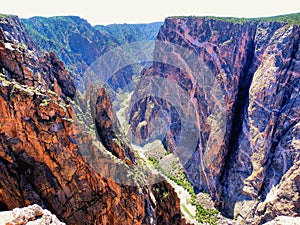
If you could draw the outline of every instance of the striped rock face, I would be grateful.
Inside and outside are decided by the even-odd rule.
[[[295,175],[299,172],[300,142],[300,110],[299,81],[300,77],[299,26],[276,22],[254,22],[234,23],[216,19],[200,18],[167,18],[157,37],[152,67],[142,73],[142,78],[133,95],[130,122],[137,143],[142,143],[156,139],[160,139],[168,150],[176,153],[180,157],[188,178],[196,190],[210,193],[222,212],[229,216],[252,222],[260,223],[279,215],[288,215],[299,216],[299,178]]]

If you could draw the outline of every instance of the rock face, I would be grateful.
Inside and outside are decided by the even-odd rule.
[[[154,62],[151,68],[143,72],[143,77],[136,90],[132,100],[131,125],[137,141],[150,140],[164,133],[163,141],[167,150],[176,152],[181,157],[188,177],[196,191],[204,191],[209,193],[224,214],[252,223],[261,223],[266,222],[279,215],[299,216],[299,167],[300,139],[299,132],[300,110],[299,85],[300,73],[299,40],[300,26],[281,22],[255,21],[228,21],[224,19],[202,18],[167,18],[158,35],[154,55]],[[186,136],[190,136],[189,142],[196,142],[193,148],[185,148],[186,155],[180,153],[181,142],[186,140]],[[195,123],[188,125],[195,130],[184,128],[185,118],[194,118]],[[158,118],[162,118],[163,123],[154,125]],[[185,94],[186,98],[175,96],[181,92]]]
[[[261,198],[264,205],[269,205],[258,213],[263,215],[264,221],[277,215],[299,215],[299,178],[291,174],[299,172],[300,147],[299,142],[299,123],[300,119],[299,96],[300,63],[299,59],[299,39],[300,31],[299,26],[292,26],[281,24],[258,24],[254,41],[255,45],[253,66],[248,69],[253,72],[253,78],[249,91],[248,101],[245,107],[241,125],[241,129],[230,157],[228,169],[224,176],[225,190],[231,190],[231,193],[223,194],[225,202],[232,202],[225,207],[232,208],[234,203],[248,199],[252,199],[245,206],[241,205],[238,207],[251,208],[256,208],[254,199]],[[250,212],[243,211],[240,215],[245,218],[253,215],[255,211]],[[276,205],[281,202],[279,210],[271,207],[270,203]],[[282,199],[290,199],[290,202],[282,203]],[[237,188],[240,183],[242,188]],[[282,192],[283,184],[285,188]]]
[[[181,217],[179,200],[172,187],[165,182],[147,186],[138,183],[134,186],[127,186],[117,183],[112,176],[101,173],[117,164],[130,168],[124,161],[108,152],[118,152],[113,145],[107,144],[107,150],[89,134],[85,132],[77,121],[72,107],[75,88],[69,73],[65,69],[62,62],[58,61],[54,55],[40,51],[31,40],[24,30],[17,17],[1,17],[0,24],[0,211],[36,204],[53,212],[59,219],[67,224],[101,224],[105,225],[120,224],[185,224]],[[101,171],[87,162],[87,156],[97,162],[101,162]],[[103,101],[97,106],[100,111],[102,106],[107,112],[110,110],[108,102]],[[159,197],[161,191],[168,192],[167,201]],[[100,117],[100,132],[105,118],[110,124],[110,118]],[[106,159],[103,155],[109,155]]]
[[[38,88],[48,89],[56,92],[62,97],[68,97],[72,98],[75,94],[75,86],[72,80],[71,80],[69,72],[66,71],[63,64],[56,58],[54,53],[42,53],[40,50],[28,35],[17,17],[8,17],[1,21],[1,34],[0,32],[1,50],[0,54],[1,60],[1,72],[9,78],[12,79],[21,84]]]
[[[273,220],[264,224],[265,225],[296,225],[300,223],[300,218],[298,217],[299,218],[284,216],[280,216],[278,217],[277,217]]]
[[[120,126],[119,124],[117,128],[113,126],[117,124],[116,116],[112,113],[112,103],[109,97],[106,93],[104,88],[101,88],[99,91],[96,103],[95,118],[96,129],[99,137],[105,148],[111,152],[119,158],[126,161],[127,163],[131,164],[135,162],[135,157],[133,151],[129,146],[129,144],[126,144],[121,138],[117,136],[117,133],[121,134],[119,133],[122,131],[116,132]]]
[[[42,225],[40,224],[47,225],[65,225],[65,223],[60,222],[55,215],[51,214],[48,210],[44,210],[39,206],[35,204],[24,208],[17,208],[11,211],[4,212],[0,212],[0,224],[7,225]]]

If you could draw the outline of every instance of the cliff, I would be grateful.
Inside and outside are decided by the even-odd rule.
[[[174,190],[168,183],[164,181],[154,185],[145,185],[140,182],[136,182],[132,186],[123,184],[109,173],[114,167],[135,168],[133,164],[123,159],[120,155],[114,156],[109,152],[118,152],[116,148],[121,146],[107,144],[107,149],[103,146],[111,139],[105,139],[102,143],[86,132],[78,122],[75,115],[73,98],[76,90],[71,75],[65,68],[62,62],[57,59],[54,53],[46,53],[40,50],[27,33],[17,17],[11,16],[2,16],[0,20],[0,182],[0,211],[36,204],[53,212],[59,219],[67,224],[125,224],[186,224],[181,217],[179,200]],[[103,92],[98,102],[97,110],[112,111],[107,97]],[[100,117],[101,124],[110,123],[110,118]],[[167,193],[164,199],[160,197],[162,193]],[[130,177],[136,174],[124,174]],[[99,132],[104,128],[99,125]]]
[[[143,71],[142,78],[135,91],[131,103],[130,121],[136,141],[144,144],[155,139],[161,139],[167,150],[179,156],[189,180],[193,185],[196,192],[205,191],[213,197],[216,205],[225,215],[236,218],[244,223],[261,224],[281,215],[300,216],[299,177],[299,127],[300,123],[299,92],[300,67],[299,46],[299,14],[295,14],[296,21],[281,17],[251,20],[243,19],[180,17],[167,18],[161,28],[157,37],[152,68]]]
[[[95,114],[95,123],[97,132],[101,141],[106,148],[119,158],[125,160],[130,164],[135,163],[135,157],[132,149],[129,147],[130,145],[129,143],[125,143],[121,138],[119,138],[117,134],[120,134],[120,130],[118,133],[118,129],[116,129],[117,119],[112,110],[112,103],[104,88],[101,88],[98,94],[96,105]]]

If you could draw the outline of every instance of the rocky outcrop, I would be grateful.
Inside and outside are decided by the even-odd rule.
[[[124,185],[109,173],[117,165],[127,168],[134,168],[134,165],[129,166],[122,160],[112,155],[96,140],[87,132],[83,130],[77,120],[72,107],[73,102],[71,99],[75,91],[73,81],[61,62],[57,60],[53,54],[44,53],[34,48],[26,48],[27,44],[19,41],[25,33],[18,34],[19,39],[7,39],[10,30],[1,25],[11,20],[18,21],[15,17],[1,18],[0,27],[0,172],[0,211],[37,204],[55,214],[59,219],[67,224],[101,224],[105,225],[120,224],[184,224],[180,214],[179,200],[174,190],[165,182],[158,183],[155,187],[138,182],[131,186]],[[163,190],[168,193],[168,202],[158,197],[157,193]],[[102,101],[97,107],[101,112],[100,105],[109,112],[109,102]],[[106,118],[101,117],[100,124],[105,124],[104,118],[110,124],[110,117]],[[14,28],[23,25],[11,23],[8,27]],[[108,146],[111,152],[117,152],[114,146]]]
[[[61,96],[73,98],[75,94],[75,86],[72,80],[69,72],[65,69],[63,64],[56,57],[54,53],[43,53],[28,35],[17,17],[5,17],[0,22],[1,27],[0,34],[0,62],[1,72],[11,79],[12,79],[21,84],[41,89],[54,91]]]
[[[239,218],[244,223],[252,223],[256,214],[255,223],[262,223],[280,215],[288,215],[299,216],[299,196],[297,172],[299,168],[299,105],[299,26],[282,22],[232,20],[208,18],[175,18],[166,19],[157,37],[153,67],[145,71],[132,100],[131,125],[136,138],[139,143],[160,137],[168,150],[177,154],[181,159],[188,177],[196,191],[204,191],[210,193],[221,211],[228,216]],[[187,125],[186,118],[194,121]]]
[[[12,211],[0,212],[0,224],[7,225],[42,225],[40,224],[47,225],[65,225],[65,223],[60,222],[55,215],[52,214],[47,210],[42,209],[41,207],[35,204],[24,208],[16,208]]]
[[[298,218],[286,216],[281,216],[277,217],[273,220],[269,222],[263,224],[266,225],[296,225],[300,223],[300,219],[298,216]]]
[[[121,133],[121,129],[117,128],[120,127],[116,117],[112,111],[112,103],[109,97],[106,93],[104,88],[101,88],[99,91],[96,103],[95,118],[95,123],[97,132],[100,139],[105,148],[111,152],[119,158],[126,161],[129,165],[135,162],[135,157],[133,151],[130,147],[130,143],[125,143],[120,137]],[[117,135],[118,132],[119,138]]]
[[[33,41],[31,37],[25,30],[25,28],[21,23],[18,17],[14,16],[7,16],[3,15],[1,18],[1,27],[5,34],[6,38],[10,43],[16,41],[19,43],[26,43],[27,48],[31,50],[36,49],[34,50],[40,52],[40,47]]]
[[[281,179],[278,185],[273,187],[268,194],[265,200],[258,205],[257,210],[255,214],[255,218],[256,222],[264,222],[269,221],[270,218],[273,218],[279,215],[283,215],[287,217],[298,217],[297,221],[300,221],[299,212],[300,207],[299,203],[300,183],[300,178],[299,174],[300,170],[299,168],[300,164],[298,160],[288,171],[287,171]],[[293,218],[290,219],[293,221]]]

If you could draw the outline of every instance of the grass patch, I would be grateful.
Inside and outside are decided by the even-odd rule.
[[[196,208],[196,220],[200,223],[207,223],[212,225],[216,225],[217,223],[217,216],[219,212],[217,209],[206,209],[200,204],[196,201],[197,197],[195,193],[192,185],[188,180],[185,173],[183,172],[179,173],[175,176],[166,171],[161,167],[158,159],[152,156],[148,156],[148,163],[152,166],[157,170],[158,170],[168,177],[169,179],[173,181],[178,185],[182,187],[186,190],[187,190],[191,197],[191,204],[195,206]],[[182,210],[188,211],[184,206]],[[189,216],[193,217],[192,215]]]
[[[201,223],[208,223],[213,225],[217,225],[217,216],[219,212],[218,210],[214,209],[204,209],[202,205],[198,204],[195,204],[196,208],[196,211],[197,221]]]
[[[7,18],[9,16],[5,14],[0,14],[0,18],[3,19]]]
[[[41,104],[39,105],[44,106],[45,106],[49,105],[49,101],[47,99],[43,99]]]

